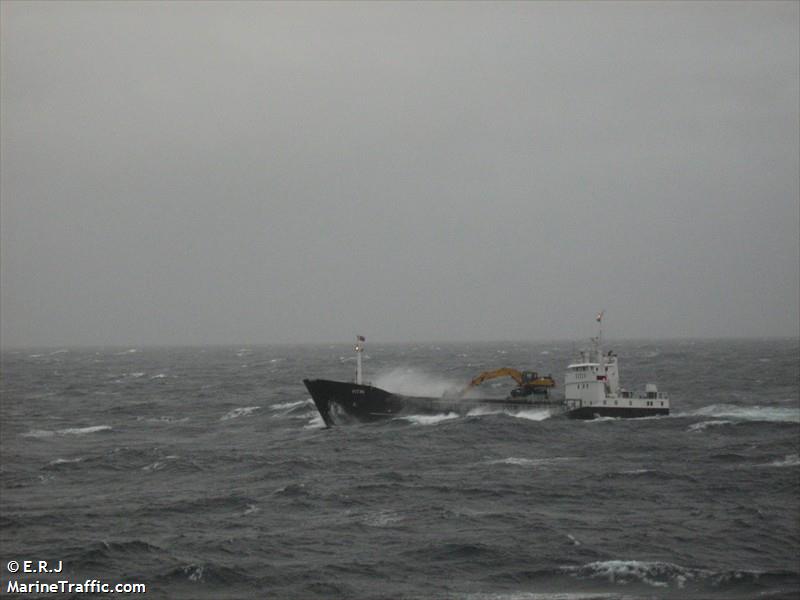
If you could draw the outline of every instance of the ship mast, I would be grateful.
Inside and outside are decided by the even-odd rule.
[[[594,341],[595,345],[596,355],[598,364],[602,365],[603,361],[602,336],[602,321],[604,314],[605,310],[601,310],[596,316],[596,320],[598,324],[598,334]]]
[[[357,335],[355,344],[354,349],[356,353],[356,384],[361,385],[362,383],[362,362],[363,342],[365,342],[365,338],[361,335]]]

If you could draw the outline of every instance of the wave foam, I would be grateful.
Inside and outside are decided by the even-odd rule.
[[[746,407],[734,405],[722,404],[714,404],[699,409],[689,414],[699,416],[724,417],[746,421],[777,422],[785,422],[800,423],[800,409],[791,407],[757,406]]]
[[[410,415],[396,418],[400,420],[405,420],[417,425],[434,425],[441,422],[458,418],[459,414],[452,413],[433,415]]]
[[[611,560],[594,562],[578,567],[561,567],[563,571],[580,578],[603,578],[612,583],[622,583],[641,582],[654,587],[669,587],[670,582],[676,584],[679,588],[683,587],[686,581],[700,575],[710,575],[712,572],[694,569],[688,569],[672,563],[664,562],[651,562],[631,560]]]
[[[321,415],[317,411],[314,415],[304,427],[304,429],[318,429],[326,427],[325,423]]]
[[[605,579],[614,584],[643,583],[653,587],[662,588],[675,587],[682,590],[690,582],[695,586],[709,587],[718,590],[725,586],[758,582],[768,576],[796,579],[797,574],[788,572],[767,572],[738,570],[730,571],[715,571],[699,568],[691,568],[668,562],[660,561],[610,560],[589,563],[581,566],[563,566],[559,570],[572,576],[583,579]]]
[[[136,419],[139,422],[143,422],[159,424],[171,424],[184,423],[189,421],[191,417],[176,417],[168,415],[164,415],[157,417],[151,417],[137,416]]]
[[[783,460],[776,460],[770,463],[765,464],[759,466],[770,467],[793,467],[800,466],[800,455],[796,454],[792,454],[790,455],[786,455]]]
[[[107,425],[100,425],[81,428],[67,428],[53,431],[51,430],[32,430],[26,433],[21,434],[22,437],[44,438],[59,435],[83,435],[103,431],[108,431],[112,430],[112,427]]]
[[[502,414],[506,412],[501,409],[492,408],[487,406],[482,406],[471,409],[466,416],[470,417],[474,417],[491,415]]]
[[[552,416],[551,412],[547,409],[532,409],[523,411],[508,413],[512,416],[519,418],[536,421],[540,421],[548,419]]]
[[[230,411],[224,415],[219,419],[223,421],[251,415],[256,410],[260,409],[260,406],[251,406],[249,407],[242,407],[236,408]]]
[[[705,421],[693,424],[688,427],[687,431],[691,431],[696,432],[703,431],[710,427],[716,427],[726,425],[733,424],[733,421],[727,420],[713,420],[709,421]]]
[[[558,464],[564,461],[576,460],[574,457],[553,457],[536,459],[512,457],[489,461],[489,464],[505,464],[519,466],[544,466]]]
[[[85,458],[79,457],[78,458],[68,459],[58,458],[49,462],[49,465],[53,465],[70,464],[82,462]]]
[[[313,400],[309,399],[304,400],[296,401],[293,402],[281,403],[270,405],[270,410],[289,410],[298,407],[306,405],[313,405]]]
[[[377,512],[365,516],[361,521],[366,525],[374,527],[387,527],[404,520],[402,516],[394,511],[384,509]]]

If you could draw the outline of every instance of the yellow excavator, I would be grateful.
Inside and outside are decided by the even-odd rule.
[[[461,395],[465,394],[471,389],[487,380],[508,376],[514,379],[518,387],[512,389],[510,395],[513,397],[522,397],[534,394],[547,396],[550,388],[555,387],[555,382],[550,375],[544,376],[540,376],[536,371],[519,371],[512,368],[505,367],[494,370],[484,372],[473,378],[467,387],[462,390]]]

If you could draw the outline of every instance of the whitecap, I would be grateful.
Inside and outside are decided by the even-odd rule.
[[[729,420],[713,420],[709,421],[705,421],[693,424],[688,427],[687,431],[691,431],[696,432],[703,431],[710,427],[717,427],[719,426],[733,424],[733,422]]]
[[[78,458],[68,459],[58,458],[49,462],[50,465],[67,464],[82,462],[85,458],[79,457]]]
[[[790,455],[786,455],[783,460],[776,460],[770,463],[764,464],[758,466],[769,467],[793,467],[800,466],[800,455],[796,454],[792,454]]]
[[[687,569],[678,565],[666,562],[652,562],[632,560],[611,560],[589,563],[580,567],[562,567],[561,570],[577,577],[600,578],[607,579],[612,583],[627,583],[633,581],[638,581],[654,587],[669,587],[669,581],[675,582],[679,587],[683,587],[685,581],[699,574],[711,574],[700,570]]]
[[[362,521],[365,525],[376,527],[385,527],[393,524],[402,521],[404,517],[393,511],[384,509],[372,514],[366,516]]]
[[[533,459],[529,458],[509,457],[508,458],[493,460],[487,464],[505,464],[519,466],[544,466],[558,464],[564,461],[577,460],[573,457],[553,457]]]
[[[409,421],[411,423],[417,425],[434,425],[441,422],[458,418],[458,414],[452,412],[447,414],[427,415],[410,415],[401,417],[397,417],[397,419]]]
[[[112,427],[107,425],[100,425],[96,426],[92,426],[81,428],[69,428],[57,431],[61,434],[72,435],[81,435],[103,431],[108,431],[112,429]]]
[[[142,470],[147,471],[155,471],[163,469],[167,464],[163,461],[176,460],[180,458],[178,455],[169,455],[162,458],[164,459],[155,462],[149,465],[142,467]]]
[[[533,409],[509,413],[512,416],[519,418],[536,421],[540,421],[548,419],[552,416],[550,411],[546,409]]]
[[[46,430],[32,430],[25,433],[19,434],[23,437],[41,438],[54,436],[57,432]]]
[[[324,428],[325,424],[323,418],[317,411],[309,422],[304,426],[304,429],[317,429]]]
[[[168,424],[184,423],[190,420],[189,416],[180,418],[167,415],[164,416],[156,417],[137,417],[137,421],[145,421],[149,423]]]
[[[292,402],[281,403],[270,405],[270,409],[275,410],[287,410],[306,405],[313,405],[313,400],[309,399],[297,401]]]
[[[244,407],[236,408],[223,415],[220,420],[228,420],[244,416],[248,416],[252,414],[256,410],[260,409],[260,406],[252,406],[248,407]]]
[[[161,373],[150,377],[151,381],[153,379],[162,379],[167,377],[167,375],[163,373]]]
[[[55,431],[45,430],[32,430],[26,433],[21,434],[22,437],[44,438],[59,435],[81,435],[103,431],[111,430],[112,428],[107,425],[99,425],[80,428],[68,428]]]
[[[785,422],[800,423],[800,408],[768,406],[742,406],[723,404],[715,404],[701,408],[690,414],[701,416],[724,417],[747,421],[774,422]]]

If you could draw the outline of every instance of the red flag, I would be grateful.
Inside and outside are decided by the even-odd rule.
[[[605,311],[604,310],[597,314],[596,320],[597,322],[601,322],[603,316]]]

